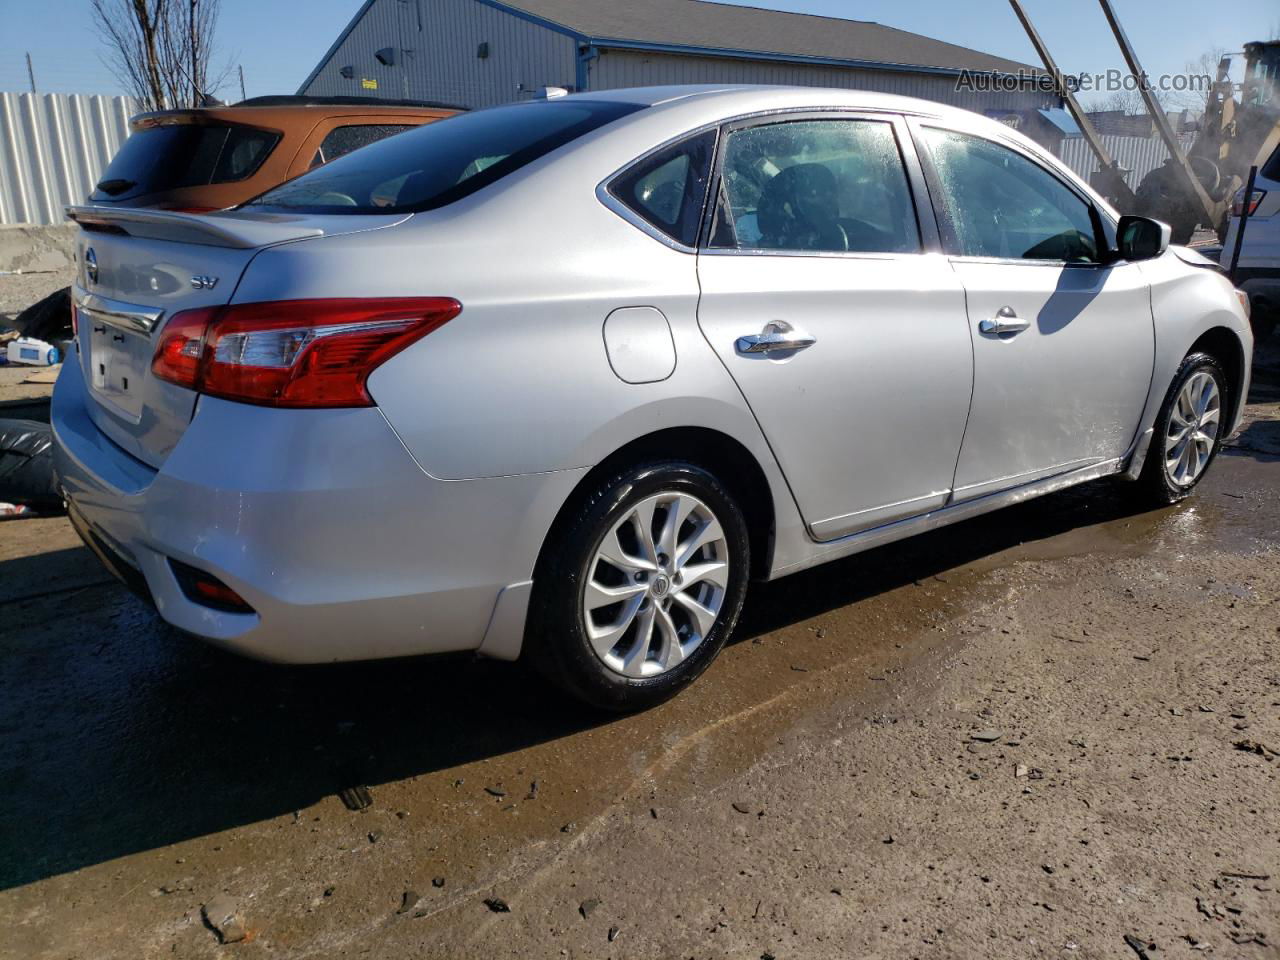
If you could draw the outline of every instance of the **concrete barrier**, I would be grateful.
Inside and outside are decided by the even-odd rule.
[[[78,228],[73,223],[53,226],[0,226],[0,273],[32,273],[64,270],[74,266],[74,242]]]

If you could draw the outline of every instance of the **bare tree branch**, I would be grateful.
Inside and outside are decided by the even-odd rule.
[[[200,106],[206,103],[226,81],[231,67],[224,67],[210,81],[210,65],[221,0],[90,0],[93,17],[106,47],[103,59],[119,80],[147,109],[156,110],[185,106]]]

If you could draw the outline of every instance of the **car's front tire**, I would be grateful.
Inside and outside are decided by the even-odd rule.
[[[672,460],[636,464],[602,479],[581,499],[553,533],[536,574],[526,642],[527,656],[539,672],[571,695],[599,708],[620,712],[644,709],[662,702],[693,682],[711,663],[735,626],[745,595],[750,562],[748,530],[741,510],[727,488],[709,471],[693,463]]]
[[[1173,504],[1187,497],[1204,477],[1221,447],[1228,427],[1229,409],[1229,383],[1221,365],[1212,355],[1197,352],[1186,356],[1176,373],[1155,423],[1153,436],[1138,484],[1141,497],[1156,506]]]

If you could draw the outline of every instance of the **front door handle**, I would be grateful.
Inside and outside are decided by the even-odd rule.
[[[980,333],[992,335],[1015,334],[1027,329],[1030,325],[1030,321],[1017,316],[1013,308],[1005,306],[998,311],[996,317],[980,321],[979,327]]]
[[[794,352],[805,349],[816,343],[816,338],[795,328],[785,321],[777,320],[766,324],[761,334],[742,336],[736,340],[736,349],[741,354],[764,354],[788,352]]]

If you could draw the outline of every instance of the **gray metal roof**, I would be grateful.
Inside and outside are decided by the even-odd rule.
[[[495,7],[511,9],[609,47],[609,41],[663,48],[697,49],[810,59],[938,68],[945,70],[1008,73],[1032,69],[1028,65],[873,22],[860,21],[698,0],[481,0]]]

